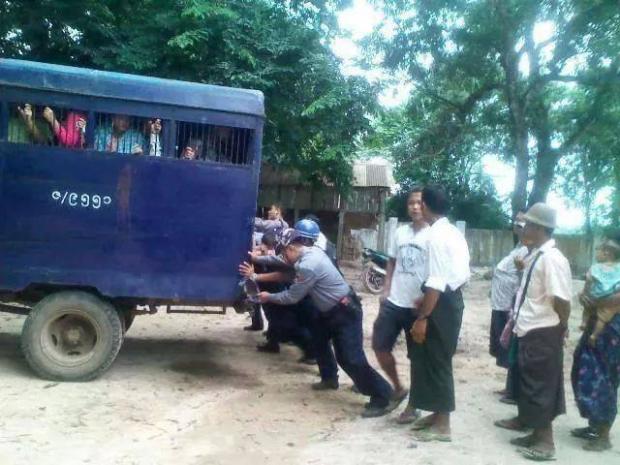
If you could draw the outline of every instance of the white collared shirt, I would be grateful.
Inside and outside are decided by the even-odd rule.
[[[555,241],[551,239],[530,254],[531,259],[524,271],[519,290],[517,294],[514,311],[518,313],[514,330],[518,337],[523,337],[532,329],[557,326],[560,322],[559,316],[553,309],[554,297],[570,302],[572,295],[572,277],[569,263],[565,256],[555,247]],[[519,311],[518,308],[532,262],[534,266],[523,304]],[[535,262],[535,257],[539,252],[543,253]]]
[[[453,291],[459,288],[468,281],[470,274],[469,264],[470,258],[468,246],[464,236],[455,226],[450,223],[446,217],[442,217],[430,226],[428,233],[428,277],[426,281],[426,286],[443,292],[448,288]]]
[[[324,251],[326,251],[327,247],[327,239],[325,235],[321,232],[319,232],[319,235],[314,245],[318,247]]]

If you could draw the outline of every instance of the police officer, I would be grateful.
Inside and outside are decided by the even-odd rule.
[[[396,407],[396,402],[392,400],[393,391],[389,383],[369,365],[363,348],[362,308],[358,298],[332,263],[328,256],[320,248],[309,246],[318,238],[319,229],[315,222],[305,219],[297,223],[294,230],[284,238],[283,258],[296,269],[295,281],[287,290],[276,293],[261,292],[258,296],[260,302],[284,305],[296,303],[308,295],[319,312],[314,333],[319,368],[322,381],[313,385],[315,390],[338,389],[337,362],[351,378],[361,393],[371,397],[362,415],[364,417],[374,417],[384,415]],[[335,349],[335,359],[329,342],[332,342]]]

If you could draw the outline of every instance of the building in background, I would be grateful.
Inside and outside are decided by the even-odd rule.
[[[285,219],[291,224],[311,211],[321,220],[321,229],[328,238],[337,244],[339,258],[350,260],[359,258],[359,243],[355,238],[357,231],[376,231],[378,248],[383,249],[385,234],[385,204],[395,184],[391,165],[387,162],[378,162],[358,161],[353,166],[353,174],[352,189],[346,198],[338,192],[334,186],[327,183],[317,186],[301,182],[299,173],[291,170],[280,170],[264,164],[261,170],[258,204],[261,213],[275,203],[282,207]]]

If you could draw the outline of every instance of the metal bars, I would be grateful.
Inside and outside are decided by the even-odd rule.
[[[173,157],[185,160],[193,160],[230,165],[252,165],[253,139],[254,130],[247,128],[180,121],[98,112],[87,112],[82,110],[21,103],[12,103],[4,107],[9,110],[4,119],[5,123],[0,130],[0,134],[4,131],[7,142],[51,146],[79,150],[86,149],[109,153]]]
[[[238,165],[248,165],[252,163],[250,152],[252,130],[244,128],[211,125],[187,122],[178,122],[176,138],[177,142],[176,150],[179,158],[187,160],[201,160],[218,163]]]

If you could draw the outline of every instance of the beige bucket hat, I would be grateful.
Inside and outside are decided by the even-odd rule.
[[[540,202],[533,205],[528,210],[523,216],[523,219],[528,222],[536,224],[547,228],[554,229],[556,228],[556,210],[544,203]]]

